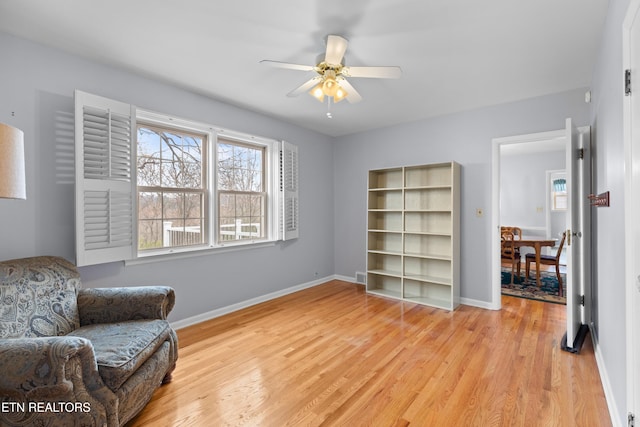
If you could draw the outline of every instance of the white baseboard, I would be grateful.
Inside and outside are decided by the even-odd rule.
[[[495,308],[491,302],[477,300],[466,298],[460,298],[460,304],[476,307],[484,309],[495,310],[499,310],[501,307]],[[355,281],[357,280],[353,277],[338,275],[334,275],[332,279],[340,280],[353,283],[358,285],[365,286],[365,284]]]
[[[460,303],[464,305],[476,307],[484,309],[492,310],[496,310],[490,302],[482,301],[473,299],[465,298],[460,298]]]
[[[356,282],[355,277],[339,275],[332,275],[324,278],[315,280],[291,287],[247,300],[200,314],[184,319],[179,320],[171,323],[172,328],[176,330],[209,320],[267,301],[301,290],[316,286],[331,280],[339,280],[352,283],[357,285],[364,286],[364,284]],[[461,304],[487,309],[493,309],[490,303],[482,301],[465,298],[460,299]]]
[[[362,283],[360,283],[356,281],[355,277],[352,277],[340,275],[333,275],[332,280],[339,280],[349,282],[360,285],[365,285]]]
[[[315,280],[291,287],[274,292],[220,308],[181,320],[176,321],[171,323],[172,328],[176,330],[181,329],[199,323],[218,317],[261,303],[301,290],[313,287],[337,278],[336,276],[331,276],[324,278]]]
[[[612,424],[613,427],[622,427],[626,425],[626,422],[622,421],[617,418],[619,413],[617,404],[616,403],[609,378],[600,349],[597,336],[590,324],[590,329],[594,350],[595,357],[603,388]]]
[[[493,310],[498,310],[501,308],[495,308],[492,303],[484,301],[477,300],[466,298],[460,298],[460,304],[477,307],[479,308]],[[359,285],[365,286],[365,284],[355,281],[357,280],[353,277],[338,275],[334,275],[332,279],[345,281],[353,283]]]

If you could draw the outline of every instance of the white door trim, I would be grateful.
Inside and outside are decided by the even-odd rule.
[[[492,284],[491,299],[489,306],[490,309],[497,310],[501,310],[501,276],[500,267],[501,263],[500,256],[500,235],[499,231],[500,223],[500,146],[505,145],[544,141],[555,139],[566,139],[566,129],[544,132],[497,138],[492,139],[492,208],[490,238],[492,255],[491,280]],[[584,143],[590,144],[590,127],[587,126],[578,127],[578,133],[583,137],[589,138]],[[590,323],[590,307],[587,303],[583,315],[582,322],[586,324]],[[587,281],[587,283],[579,283],[586,296],[591,294],[590,289],[585,289],[586,286],[590,286],[588,276],[586,275],[581,279]],[[584,209],[583,205],[579,209]]]
[[[500,256],[500,235],[499,231],[500,223],[500,146],[505,145],[541,141],[561,138],[565,138],[566,133],[564,129],[560,130],[497,138],[492,139],[492,216],[490,237],[491,241],[492,265],[492,295],[490,307],[495,310],[501,310],[501,276],[500,267],[501,263]]]
[[[635,286],[640,286],[638,276],[640,272],[636,266],[639,248],[636,239],[640,230],[637,220],[640,210],[640,146],[637,141],[634,148],[633,141],[633,127],[631,97],[624,97],[623,116],[625,164],[625,178],[624,182],[625,194],[625,267],[626,333],[627,387],[627,413],[634,413],[637,420],[640,410],[640,392],[638,383],[640,376],[640,329],[640,314],[638,310],[640,299],[639,293]],[[632,69],[631,46],[631,31],[640,9],[640,0],[631,0],[623,24],[623,70]],[[633,96],[640,96],[640,88],[636,88]],[[640,128],[640,124],[636,124],[636,131]],[[635,76],[634,83],[640,82]],[[621,83],[620,90],[625,90]],[[636,67],[634,73],[640,72]],[[639,21],[634,25],[640,25]],[[638,135],[634,138],[638,141]]]

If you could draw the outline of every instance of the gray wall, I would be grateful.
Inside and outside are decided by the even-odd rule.
[[[629,0],[611,0],[592,83],[592,99],[591,121],[593,140],[593,191],[597,194],[610,190],[611,207],[592,209],[594,262],[592,269],[594,291],[593,314],[599,350],[616,403],[618,412],[616,416],[621,425],[626,425],[626,380],[626,353],[624,251],[625,230],[624,225],[624,150],[623,113],[622,24],[629,4]]]
[[[550,225],[550,237],[557,238],[566,227],[566,211],[552,211],[550,201],[547,201],[548,191],[547,170],[565,170],[566,155],[564,151],[544,151],[513,154],[501,154],[500,171],[500,225],[521,226],[525,235],[540,235],[545,236],[547,209],[549,209]],[[541,228],[544,230],[530,230],[526,228]],[[557,247],[549,250],[555,254]]]
[[[123,262],[80,268],[85,287],[166,284],[176,288],[177,303],[170,320],[180,320],[262,295],[329,276],[334,273],[333,256],[333,221],[333,150],[331,138],[257,114],[230,106],[171,86],[91,62],[0,33],[0,51],[4,60],[0,69],[0,121],[24,130],[27,168],[27,200],[0,200],[0,260],[46,254],[59,255],[74,261],[73,90],[79,89],[153,110],[262,136],[286,140],[299,146],[300,164],[300,239],[264,248],[125,267]]]
[[[462,165],[461,206],[461,297],[486,303],[491,302],[491,254],[490,247],[492,152],[492,138],[564,129],[566,118],[571,117],[578,126],[588,125],[589,121],[589,107],[584,101],[585,88],[573,91],[416,122],[340,138],[335,144],[335,266],[337,274],[353,277],[356,271],[365,271],[366,205],[367,171],[371,169],[407,165],[426,164],[454,160]],[[482,208],[485,214],[478,219],[475,208]]]
[[[621,423],[626,417],[624,263],[619,247],[624,238],[623,163],[621,25],[629,0],[611,0],[592,88],[593,100],[591,106],[584,104],[584,89],[441,117],[333,139],[161,83],[87,61],[0,33],[0,50],[4,59],[0,72],[0,121],[25,130],[28,200],[0,200],[0,260],[53,253],[73,260],[73,92],[76,88],[148,108],[241,131],[289,141],[300,146],[301,237],[296,241],[267,248],[127,267],[117,263],[80,269],[86,287],[165,283],[176,287],[179,300],[171,320],[178,320],[336,273],[350,277],[365,269],[366,178],[368,169],[454,160],[462,164],[462,297],[486,303],[491,299],[490,255],[491,181],[491,138],[563,129],[565,117],[572,117],[577,125],[592,125],[594,164],[594,192],[611,191],[612,207],[594,210],[594,319],[602,361],[619,413],[614,415]],[[475,217],[475,208],[483,208],[484,217]]]

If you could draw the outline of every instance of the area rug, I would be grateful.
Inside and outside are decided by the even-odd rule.
[[[566,293],[566,278],[564,273],[560,273],[563,280],[563,297],[558,296],[558,281],[555,272],[541,271],[541,287],[536,286],[535,271],[530,272],[530,278],[528,282],[524,282],[524,271],[521,272],[522,277],[514,277],[514,284],[510,284],[511,278],[511,269],[503,267],[501,272],[502,294],[511,296],[560,304],[566,304],[566,299],[564,296]]]

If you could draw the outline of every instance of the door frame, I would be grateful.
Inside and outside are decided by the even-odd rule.
[[[501,261],[500,257],[501,243],[499,230],[500,226],[500,176],[501,170],[500,161],[500,150],[501,146],[506,145],[526,143],[533,143],[545,140],[560,139],[564,139],[566,134],[564,129],[561,130],[496,138],[492,139],[492,215],[490,239],[491,239],[492,267],[492,296],[490,305],[490,309],[501,310]]]
[[[640,248],[636,241],[640,227],[634,219],[640,214],[640,172],[640,145],[637,141],[634,148],[633,138],[634,126],[636,135],[640,126],[640,121],[636,119],[635,124],[632,115],[632,97],[626,95],[623,100],[623,121],[625,164],[624,191],[625,204],[624,208],[625,216],[625,284],[626,316],[626,342],[627,412],[638,417],[640,410],[640,386],[636,385],[640,379],[640,314],[638,310],[640,302],[640,277],[637,269],[634,265],[638,259]],[[632,69],[631,48],[631,33],[634,23],[637,19],[640,26],[640,16],[636,18],[640,12],[640,0],[631,0],[623,22],[622,41],[623,70]],[[632,75],[632,81],[636,86],[640,83],[636,71]],[[632,96],[640,96],[638,92]]]
[[[500,148],[504,145],[527,143],[533,143],[546,140],[559,139],[565,140],[566,147],[566,129],[559,130],[535,133],[496,138],[492,139],[492,214],[490,234],[492,259],[492,284],[491,301],[489,305],[490,309],[497,310],[501,310],[501,262],[500,255],[501,245],[499,229],[500,225],[500,173],[501,169],[500,164]],[[591,317],[589,300],[591,292],[585,286],[590,286],[588,282],[582,284],[585,295],[585,306],[581,318],[582,324],[588,324]],[[590,144],[590,126],[578,127],[579,135],[583,138],[588,138],[588,140],[584,140],[584,144]],[[584,206],[580,205],[577,209],[584,210]],[[586,224],[582,226],[589,229],[590,225]],[[586,158],[585,161],[591,161]]]

